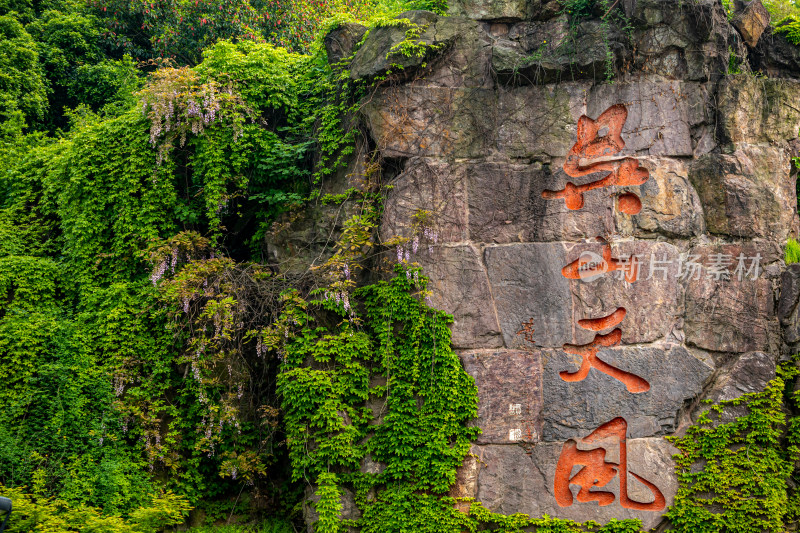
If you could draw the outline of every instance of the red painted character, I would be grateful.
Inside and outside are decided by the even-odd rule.
[[[666,501],[662,493],[655,485],[636,474],[627,470],[627,445],[626,441],[627,423],[623,418],[619,417],[605,423],[581,441],[587,445],[605,439],[617,439],[619,447],[619,463],[605,461],[606,450],[600,447],[589,450],[579,450],[576,441],[570,440],[564,444],[556,469],[554,484],[554,495],[559,506],[564,507],[572,506],[574,498],[583,503],[597,502],[601,507],[615,502],[615,496],[613,492],[593,489],[604,487],[619,474],[619,498],[621,507],[643,511],[661,511],[666,507]],[[628,473],[648,488],[653,496],[653,502],[644,503],[631,499],[627,492]],[[580,487],[576,496],[573,495],[570,485],[576,485]],[[574,475],[570,475],[575,466],[583,467]]]
[[[630,393],[643,393],[650,389],[649,382],[636,375],[622,370],[607,363],[598,357],[598,353],[601,348],[620,345],[622,332],[618,327],[607,334],[598,334],[591,343],[584,345],[577,345],[567,344],[563,346],[563,350],[568,353],[582,356],[581,368],[574,372],[563,371],[558,374],[564,381],[573,382],[581,381],[587,377],[590,370],[594,368],[622,382]],[[585,329],[596,331],[614,327],[622,322],[627,312],[624,308],[618,308],[615,312],[605,317],[579,320],[578,324]]]
[[[567,208],[571,210],[581,209],[584,204],[583,193],[595,189],[612,186],[637,186],[647,182],[650,172],[640,167],[636,159],[628,157],[624,158],[615,157],[625,146],[621,132],[627,118],[627,111],[624,105],[619,104],[610,107],[594,120],[584,115],[579,118],[577,126],[577,140],[568,153],[563,166],[565,173],[572,177],[579,177],[599,172],[609,172],[599,180],[581,185],[576,185],[569,181],[561,191],[543,191],[542,196],[547,199],[564,199]],[[639,213],[641,209],[641,202],[635,194],[629,192],[620,195],[618,205],[620,211],[631,215]],[[598,135],[603,128],[608,130],[604,136]]]

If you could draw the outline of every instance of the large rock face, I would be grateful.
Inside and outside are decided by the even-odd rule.
[[[697,413],[688,408],[702,398],[724,400],[759,389],[774,375],[777,359],[800,344],[800,270],[785,271],[781,246],[798,231],[794,169],[791,161],[800,124],[800,82],[788,78],[798,61],[772,56],[758,41],[763,25],[755,6],[732,26],[716,0],[624,0],[615,8],[632,23],[630,35],[596,15],[574,26],[554,1],[462,0],[451,3],[451,18],[413,11],[409,16],[425,24],[425,41],[442,44],[436,56],[409,63],[401,78],[376,90],[362,106],[365,129],[381,156],[396,168],[379,233],[384,242],[395,237],[423,240],[408,261],[420,263],[431,280],[434,305],[454,315],[453,343],[480,390],[479,425],[483,431],[453,490],[454,495],[476,498],[493,511],[603,521],[613,518],[641,518],[646,529],[658,525],[677,491],[670,446],[664,438]],[[355,55],[351,76],[372,79],[390,69],[387,55],[403,32],[388,29],[370,34]],[[766,65],[767,80],[747,74],[726,75],[731,51],[739,55],[743,72]],[[604,82],[608,67],[616,72],[614,83]]]

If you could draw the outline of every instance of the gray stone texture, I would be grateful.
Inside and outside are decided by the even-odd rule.
[[[770,278],[772,270],[767,266],[780,259],[778,244],[768,246],[749,243],[735,244],[701,245],[693,248],[688,252],[701,267],[693,272],[687,267],[684,272],[686,276],[682,279],[686,295],[684,328],[687,343],[709,351],[722,352],[736,352],[763,351],[776,354],[780,348],[780,335],[775,292],[772,287],[778,282]],[[757,255],[761,256],[758,276],[748,271]],[[744,270],[740,279],[736,271],[740,255],[744,257]],[[710,265],[728,263],[715,271],[709,271]],[[730,277],[726,280],[725,269]]]
[[[326,35],[323,41],[326,51],[329,63],[335,65],[352,54],[368,29],[360,24],[352,23],[344,23],[334,29]]]
[[[455,348],[495,348],[504,346],[497,318],[493,298],[484,267],[477,250],[471,244],[457,246],[434,246],[431,255],[421,249],[416,259],[423,265],[425,274],[431,278],[428,287],[432,292],[431,305],[453,315],[452,342]]]
[[[785,344],[784,353],[790,355],[800,351],[800,309],[797,304],[800,303],[800,263],[795,263],[788,266],[781,276],[780,296],[778,304],[778,316],[782,327],[784,346]]]
[[[465,175],[470,171],[462,165],[455,165],[445,160],[415,157],[408,161],[403,172],[392,181],[384,203],[384,215],[381,220],[380,236],[385,243],[395,237],[412,238],[419,224],[423,223],[437,233],[437,241],[445,243],[463,242],[468,240],[467,226],[466,185]]]
[[[541,430],[542,391],[541,387],[542,375],[541,351],[505,350],[492,352],[465,353],[460,356],[467,372],[474,377],[479,393],[479,400],[477,424],[483,432],[476,441],[480,444],[507,444],[517,442],[533,443],[540,440]]]
[[[665,337],[676,327],[679,315],[679,290],[676,275],[678,252],[671,244],[648,241],[624,241],[611,247],[612,259],[628,259],[632,256],[641,256],[638,270],[632,261],[629,270],[637,270],[638,278],[633,284],[625,280],[623,270],[608,272],[593,279],[567,279],[562,272],[563,268],[586,253],[602,256],[605,245],[598,243],[531,243],[512,246],[487,247],[484,253],[488,276],[506,346],[520,346],[521,340],[517,333],[525,321],[534,320],[536,346],[560,349],[565,344],[585,344],[592,341],[595,333],[577,326],[578,320],[599,318],[608,315],[621,307],[628,312],[621,325],[623,343],[651,342]]]
[[[542,440],[549,442],[578,438],[589,433],[610,419],[620,416],[627,420],[629,437],[635,438],[669,434],[676,428],[676,416],[686,400],[692,399],[700,392],[713,371],[713,362],[700,360],[682,346],[671,344],[656,344],[643,346],[607,348],[599,350],[598,357],[609,365],[644,379],[649,385],[649,391],[632,394],[623,382],[595,368],[591,369],[585,379],[577,382],[566,382],[559,376],[560,372],[576,372],[582,362],[582,357],[559,350],[548,350],[543,353],[542,393],[544,409],[543,414]]]
[[[734,400],[746,394],[755,393],[763,391],[769,382],[776,377],[776,356],[762,352],[750,352],[743,354],[737,354],[721,367],[718,377],[710,388],[704,393],[703,397],[715,403]],[[747,404],[725,406],[721,413],[711,412],[710,415],[715,422],[728,423],[739,417],[746,415],[748,411]],[[700,413],[709,409],[707,404],[701,404],[694,409],[693,419],[697,419]]]
[[[520,446],[501,446],[497,445],[477,446],[475,452],[481,467],[478,473],[477,499],[493,511],[507,514],[521,512],[536,517],[546,514],[552,517],[570,519],[580,521],[593,520],[604,523],[613,518],[621,519],[634,518],[642,519],[644,529],[650,529],[661,521],[660,512],[634,510],[623,508],[619,502],[619,487],[618,476],[601,489],[615,493],[615,502],[606,506],[598,506],[596,502],[584,503],[575,502],[570,506],[560,507],[553,496],[556,465],[561,454],[563,443],[538,443],[528,451]],[[678,489],[671,456],[678,451],[662,438],[627,439],[628,485],[628,496],[632,499],[645,503],[653,500],[650,491],[631,476],[630,471],[637,474],[658,487],[666,501],[666,507],[670,506]],[[606,451],[606,461],[617,462],[619,458],[618,446],[607,446]],[[574,495],[578,487],[571,486]]]
[[[731,154],[713,153],[699,157],[692,165],[689,176],[699,196],[704,212],[706,225],[710,233],[749,238],[764,237],[781,243],[792,233],[796,234],[795,213],[797,202],[795,179],[791,172],[792,164],[785,149],[768,145],[742,144]]]
[[[539,19],[551,18],[561,12],[562,7],[558,0],[491,0],[487,1],[471,0],[454,0],[448,3],[448,14],[467,17],[478,20],[501,21],[508,22],[532,18]]]

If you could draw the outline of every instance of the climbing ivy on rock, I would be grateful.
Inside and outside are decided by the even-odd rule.
[[[797,512],[797,497],[790,494],[787,486],[800,451],[800,420],[788,416],[785,410],[785,401],[796,408],[798,395],[790,390],[798,371],[794,364],[784,364],[779,368],[777,376],[762,392],[746,394],[734,400],[722,402],[705,411],[683,437],[671,439],[680,452],[675,456],[680,487],[674,504],[666,514],[677,532],[784,532],[786,519]],[[739,406],[746,407],[746,414],[730,422],[720,423],[719,418],[726,410]]]

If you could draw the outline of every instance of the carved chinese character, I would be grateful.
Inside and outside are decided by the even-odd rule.
[[[576,382],[584,380],[592,368],[604,373],[616,379],[625,385],[626,389],[631,393],[640,393],[647,392],[650,388],[649,383],[644,379],[636,375],[613,366],[607,363],[598,357],[599,350],[604,347],[610,347],[619,345],[621,338],[621,330],[617,328],[607,335],[596,335],[594,340],[590,343],[585,345],[564,345],[563,350],[570,354],[582,356],[581,368],[574,372],[563,371],[558,374],[566,382]]]
[[[516,332],[517,335],[523,335],[525,340],[531,344],[535,344],[534,333],[535,331],[533,327],[534,323],[533,317],[526,322],[522,322],[522,329]]]
[[[627,422],[620,416],[604,424],[582,440],[585,445],[608,439],[616,440],[619,447],[619,463],[614,463],[606,460],[606,449],[601,447],[588,450],[578,449],[578,443],[574,440],[567,441],[564,445],[557,464],[554,483],[554,495],[559,506],[564,507],[572,505],[575,498],[582,503],[597,502],[601,507],[615,502],[614,492],[595,489],[604,487],[619,475],[619,502],[622,507],[643,511],[661,511],[666,507],[666,501],[661,491],[652,483],[633,472],[628,472],[627,461],[627,444],[626,440]],[[649,489],[653,496],[653,502],[641,502],[631,499],[628,495],[628,473]],[[580,488],[574,497],[570,485],[576,485]],[[582,467],[572,476],[572,470],[577,466]]]
[[[627,117],[627,111],[624,105],[615,105],[606,110],[595,121],[584,115],[579,118],[577,128],[577,140],[568,153],[562,169],[571,177],[579,177],[600,172],[608,172],[602,178],[580,186],[568,181],[564,189],[557,191],[543,191],[542,196],[547,199],[564,199],[567,208],[571,210],[581,209],[584,204],[583,192],[610,186],[633,186],[642,185],[649,177],[648,170],[640,168],[637,160],[629,157],[623,158],[614,157],[624,148],[625,144],[621,137],[621,132]],[[635,194],[628,192],[619,196],[618,207],[624,213],[634,215],[641,211],[641,201]],[[604,135],[599,135],[603,130],[608,130]]]
[[[603,239],[598,236],[598,240],[604,243],[602,255],[589,251],[585,251],[574,261],[562,268],[562,275],[568,279],[580,279],[586,281],[590,281],[606,273],[617,271],[619,277],[630,283],[635,282],[638,276],[638,261],[636,257],[617,259],[612,258],[612,251],[610,245]]]

